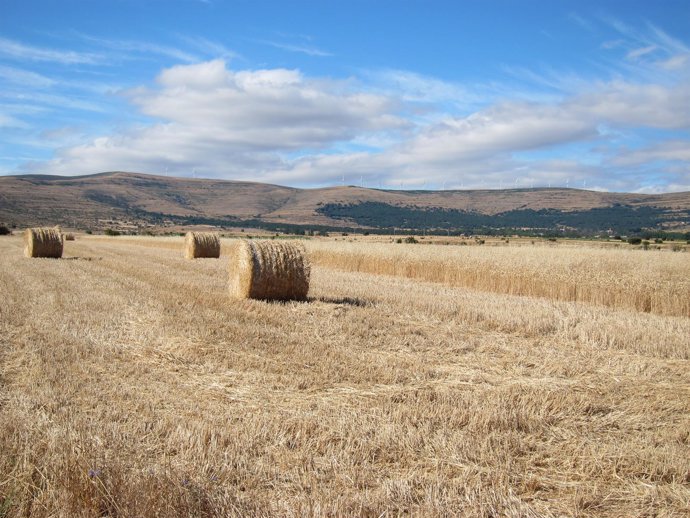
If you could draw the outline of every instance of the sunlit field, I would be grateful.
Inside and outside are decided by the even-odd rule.
[[[229,299],[226,245],[220,259],[184,260],[181,238],[114,238],[77,236],[59,260],[23,258],[20,237],[0,239],[0,517],[201,516],[554,516],[687,516],[690,502],[690,252],[547,246],[511,247],[416,245],[311,240],[305,243],[313,265],[309,301],[281,303]]]

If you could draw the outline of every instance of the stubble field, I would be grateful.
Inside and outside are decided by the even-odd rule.
[[[186,261],[181,255],[182,239],[145,238],[127,239],[78,236],[60,260],[23,258],[20,238],[0,238],[0,516],[451,516],[687,516],[690,502],[690,254],[666,251],[464,247],[306,242],[313,264],[309,302],[230,301],[227,291],[227,259]]]

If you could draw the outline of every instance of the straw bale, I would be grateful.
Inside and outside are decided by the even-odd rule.
[[[192,232],[188,232],[185,237],[184,254],[187,259],[202,258],[220,258],[220,240],[218,235],[213,233]]]
[[[48,258],[61,258],[63,251],[63,236],[58,228],[31,228],[26,230],[24,235],[25,245],[25,256],[31,258],[47,257]]]
[[[299,243],[280,241],[262,241],[240,240],[231,247],[229,266],[229,288],[232,297],[243,299],[247,298],[269,300],[305,300],[309,289],[310,265],[303,245]]]

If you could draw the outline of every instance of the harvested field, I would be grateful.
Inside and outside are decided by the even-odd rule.
[[[226,254],[217,261],[186,261],[179,252],[182,239],[81,238],[66,243],[62,261],[24,260],[20,237],[0,240],[0,516],[400,516],[687,516],[690,501],[690,322],[677,298],[687,296],[688,253],[577,250],[571,257],[529,249],[511,250],[430,246],[307,243],[313,262],[308,302],[272,302],[229,299]],[[591,290],[605,282],[615,299],[570,301],[560,294],[567,270]],[[659,288],[648,311],[623,300],[641,284],[647,291]],[[466,281],[473,264],[479,280],[497,271],[497,284]],[[539,289],[522,296],[530,270]],[[451,278],[429,273],[440,263]],[[549,281],[559,286],[544,294]]]

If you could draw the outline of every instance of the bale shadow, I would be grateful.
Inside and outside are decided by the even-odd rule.
[[[102,257],[80,257],[76,256],[74,257],[65,257],[61,258],[62,260],[69,261],[99,261],[103,259]]]
[[[337,298],[329,297],[309,297],[306,302],[321,302],[329,304],[342,305],[347,305],[359,307],[367,307],[373,305],[370,301],[354,297],[341,297]]]
[[[373,305],[372,302],[362,299],[350,297],[333,298],[331,297],[308,297],[305,299],[289,299],[285,300],[279,299],[255,299],[270,304],[277,305],[300,304],[309,304],[319,302],[327,304],[332,304],[338,306],[368,307]]]

